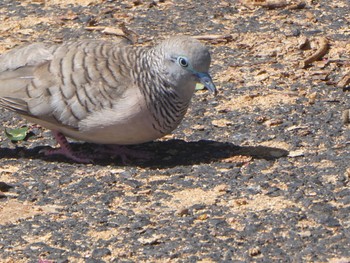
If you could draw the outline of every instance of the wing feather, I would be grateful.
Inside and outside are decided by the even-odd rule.
[[[132,75],[126,73],[132,66],[131,60],[127,58],[123,52],[127,52],[124,48],[125,44],[120,46],[116,46],[111,42],[86,40],[77,42],[70,42],[60,45],[33,44],[25,47],[14,49],[0,57],[0,105],[34,120],[42,120],[42,123],[51,124],[43,126],[57,126],[62,125],[77,129],[81,121],[87,118],[90,113],[105,109],[112,108],[123,95],[128,86],[133,84]]]

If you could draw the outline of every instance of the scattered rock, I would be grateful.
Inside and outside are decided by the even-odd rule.
[[[251,257],[253,257],[257,256],[261,254],[261,252],[259,248],[250,248],[248,252]]]
[[[298,157],[304,156],[304,150],[300,150],[302,149],[298,150],[292,151],[289,152],[288,157],[293,157],[291,158]]]

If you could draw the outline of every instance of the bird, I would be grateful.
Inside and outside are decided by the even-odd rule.
[[[217,89],[209,73],[211,59],[209,48],[198,40],[189,36],[180,35],[170,37],[152,46],[144,46],[129,44],[122,42],[117,43],[112,40],[92,39],[69,41],[58,44],[42,43],[35,43],[15,48],[0,56],[0,106],[16,113],[29,121],[51,130],[60,147],[44,150],[45,156],[59,154],[77,162],[91,162],[90,158],[84,157],[83,153],[75,152],[66,138],[97,144],[123,146],[139,144],[152,141],[171,133],[181,122],[187,111],[197,83],[202,83],[207,90],[216,95]]]

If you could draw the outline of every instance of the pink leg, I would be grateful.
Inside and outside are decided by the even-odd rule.
[[[44,153],[46,156],[57,155],[62,155],[69,159],[79,163],[93,163],[92,156],[97,159],[106,159],[120,157],[123,164],[127,164],[129,162],[129,158],[144,159],[148,159],[151,157],[151,153],[139,151],[139,150],[128,149],[127,147],[118,145],[100,145],[97,149],[95,154],[87,154],[74,152],[71,146],[63,134],[57,131],[52,131],[53,136],[60,146],[60,148],[45,149],[40,152]]]
[[[57,131],[52,131],[53,135],[60,146],[60,148],[50,149],[45,149],[42,151],[46,156],[57,155],[62,155],[74,161],[81,163],[91,163],[92,161],[91,159],[83,156],[82,155],[79,157],[77,153],[73,151],[69,143],[63,134]]]

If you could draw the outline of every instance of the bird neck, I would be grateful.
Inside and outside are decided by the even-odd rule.
[[[192,94],[182,94],[182,90],[172,85],[169,80],[163,69],[162,63],[164,60],[159,54],[152,49],[144,49],[139,51],[140,59],[136,60],[143,65],[139,67],[136,67],[140,69],[137,76],[138,86],[145,99],[146,106],[153,118],[152,124],[155,130],[157,130],[162,135],[167,134],[176,128],[183,118],[187,110]]]

